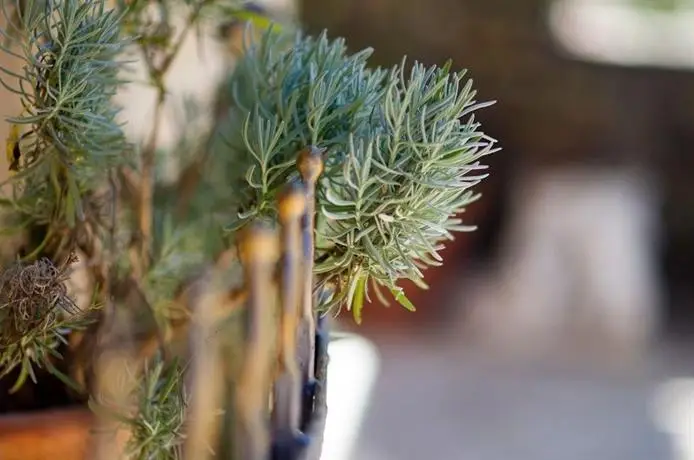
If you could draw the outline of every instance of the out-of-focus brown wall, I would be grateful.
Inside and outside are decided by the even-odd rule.
[[[308,29],[315,32],[327,28],[332,36],[345,36],[353,49],[371,46],[375,48],[374,62],[381,65],[397,64],[404,54],[428,64],[441,64],[451,57],[456,67],[468,69],[479,91],[479,99],[497,99],[499,104],[479,114],[487,130],[505,149],[492,160],[492,178],[485,186],[486,195],[482,214],[490,212],[498,204],[493,201],[513,183],[513,177],[523,170],[580,164],[627,165],[646,166],[660,181],[663,196],[664,248],[664,266],[675,292],[682,292],[694,272],[694,190],[690,177],[694,169],[694,74],[687,71],[621,67],[583,62],[568,55],[554,40],[549,27],[548,9],[551,2],[546,0],[302,0],[302,18]],[[500,180],[494,178],[494,171],[511,172]],[[484,222],[484,216],[476,216],[476,223]]]
[[[312,30],[328,28],[331,34],[347,36],[351,47],[375,46],[375,61],[381,64],[396,64],[404,54],[427,63],[441,63],[451,57],[457,67],[468,68],[482,99],[498,99],[498,104],[481,115],[502,142],[511,161],[515,160],[519,166],[534,165],[548,166],[570,162],[633,160],[645,154],[652,145],[648,130],[633,128],[647,125],[645,118],[651,104],[653,85],[642,73],[569,60],[554,42],[547,24],[548,2],[543,0],[355,0],[304,0],[302,12],[305,21]]]

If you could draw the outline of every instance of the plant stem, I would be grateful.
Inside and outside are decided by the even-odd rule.
[[[153,201],[155,174],[156,146],[166,97],[166,90],[164,82],[164,77],[175,60],[190,32],[196,23],[202,10],[210,1],[202,1],[190,12],[185,25],[175,42],[158,66],[153,63],[145,45],[141,45],[141,51],[147,64],[150,79],[157,89],[157,96],[152,129],[148,140],[142,152],[142,169],[140,187],[139,220],[140,234],[140,265],[141,273],[145,272],[150,264],[152,244],[153,210]]]
[[[300,357],[304,379],[306,383],[314,381],[315,353],[315,322],[313,287],[314,281],[313,271],[315,250],[314,245],[315,205],[315,192],[317,180],[322,173],[323,169],[322,151],[314,146],[309,146],[300,152],[297,161],[297,165],[305,187],[306,195],[306,208],[303,225],[303,238],[304,252],[301,324],[300,328],[301,344]]]
[[[153,215],[153,203],[155,172],[155,160],[156,144],[162,117],[165,98],[165,92],[159,88],[153,121],[153,127],[148,141],[142,153],[142,168],[140,186],[139,219],[140,233],[140,249],[139,272],[144,274],[150,263],[152,239]]]
[[[218,311],[227,309],[218,292],[219,288],[214,282],[223,270],[215,266],[211,276],[203,285],[199,298],[193,300],[195,315],[188,339],[192,355],[189,381],[192,397],[187,416],[196,423],[190,423],[184,446],[184,460],[206,460],[215,456],[211,449],[216,449],[221,431],[222,419],[217,412],[224,404],[224,357],[221,351],[220,334],[215,333]]]
[[[275,331],[273,320],[273,270],[278,260],[278,252],[276,236],[274,232],[262,227],[250,228],[241,242],[241,258],[247,274],[249,289],[249,300],[247,313],[246,346],[236,391],[236,404],[240,433],[241,460],[266,460],[270,451],[270,436],[265,418],[267,413],[273,366],[276,362],[273,344]]]
[[[278,204],[280,221],[282,228],[282,253],[281,289],[282,307],[279,344],[281,375],[275,384],[273,418],[275,432],[278,437],[287,436],[291,438],[297,434],[300,428],[301,406],[301,375],[298,365],[296,352],[297,342],[297,330],[299,318],[302,286],[301,268],[302,258],[301,219],[306,207],[305,192],[298,182],[289,186],[281,196]]]

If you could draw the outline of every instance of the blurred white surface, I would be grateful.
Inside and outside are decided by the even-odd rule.
[[[529,364],[525,362],[497,360],[457,337],[428,342],[407,336],[377,342],[382,365],[356,451],[350,460],[680,460],[692,458],[677,456],[679,441],[655,414],[654,407],[665,407],[664,416],[677,426],[674,430],[691,429],[694,416],[682,402],[682,397],[692,398],[691,388],[674,392],[661,386],[677,376],[694,376],[694,369],[691,365],[693,345],[673,346],[663,343],[647,357],[638,371],[626,374],[574,366],[560,360]],[[663,404],[663,394],[670,401],[670,405]]]
[[[653,404],[653,410],[656,422],[661,429],[672,436],[674,451],[675,449],[676,460],[694,460],[694,378],[675,378],[660,385],[657,389]]]
[[[641,7],[634,0],[560,0],[553,3],[550,9],[550,26],[559,44],[571,53],[583,59],[629,66],[647,66],[673,68],[694,68],[694,54],[692,50],[694,46],[694,2],[690,0],[681,0],[673,10]]]
[[[351,336],[333,341],[329,344],[328,352],[330,359],[328,370],[328,385],[327,398],[328,412],[321,460],[352,460],[358,457],[353,456],[363,420],[366,414],[378,372],[379,358],[375,346],[366,339],[356,336]]]

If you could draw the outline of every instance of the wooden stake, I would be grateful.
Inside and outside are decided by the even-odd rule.
[[[267,416],[272,376],[277,355],[274,346],[276,331],[274,322],[275,316],[274,308],[275,302],[273,283],[273,272],[278,260],[278,243],[275,232],[265,227],[257,225],[249,229],[240,242],[240,256],[246,271],[249,288],[249,299],[247,311],[247,325],[246,348],[236,390],[236,402],[238,426],[241,460],[268,460],[270,450],[270,436]]]
[[[298,433],[301,413],[301,375],[298,364],[296,350],[302,286],[301,279],[302,250],[301,219],[305,212],[306,204],[305,191],[301,183],[296,182],[289,185],[278,200],[279,218],[282,227],[281,238],[282,242],[281,287],[282,309],[280,324],[280,338],[279,361],[280,375],[275,385],[274,395],[273,422],[275,434],[277,438],[292,437]]]
[[[316,317],[314,311],[313,284],[315,214],[315,193],[317,181],[323,171],[322,150],[314,146],[309,146],[300,152],[297,159],[297,166],[304,184],[306,193],[306,210],[303,220],[303,246],[304,262],[303,266],[302,313],[300,331],[300,347],[299,356],[301,369],[305,382],[314,382],[315,352],[315,343]]]

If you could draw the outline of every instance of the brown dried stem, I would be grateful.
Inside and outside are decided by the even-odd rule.
[[[280,375],[275,384],[273,416],[274,429],[277,436],[282,437],[286,435],[293,436],[299,431],[301,404],[301,375],[298,365],[296,350],[297,344],[297,332],[300,310],[302,284],[301,271],[302,258],[301,219],[304,214],[306,206],[305,191],[299,182],[290,185],[280,197],[278,205],[281,226],[282,254],[281,288],[282,308],[280,319],[279,356]]]
[[[316,318],[314,310],[314,297],[313,292],[314,278],[313,274],[315,250],[314,245],[315,207],[315,192],[317,181],[323,171],[323,162],[322,155],[323,151],[315,146],[308,146],[299,153],[297,160],[297,165],[305,187],[306,197],[306,209],[303,219],[303,237],[304,251],[302,301],[302,312],[300,331],[301,342],[299,355],[303,376],[306,382],[312,382],[314,378],[315,336]]]
[[[165,75],[175,60],[190,32],[194,27],[203,9],[210,1],[202,1],[191,11],[181,32],[172,46],[164,54],[159,64],[155,63],[153,54],[149,52],[147,45],[143,43],[140,48],[149,73],[149,77],[157,89],[157,97],[155,105],[152,130],[141,154],[141,174],[139,182],[140,192],[138,213],[140,233],[139,238],[139,256],[138,269],[141,273],[145,273],[151,262],[153,215],[154,178],[156,148],[166,96],[166,89],[164,83]]]
[[[236,389],[236,414],[239,446],[242,460],[265,460],[269,457],[270,437],[266,417],[268,413],[270,390],[276,357],[274,345],[277,324],[274,320],[273,272],[278,260],[278,246],[275,232],[261,226],[252,226],[242,238],[240,244],[240,255],[246,271],[249,288],[249,300],[247,310],[247,322],[245,351]]]

